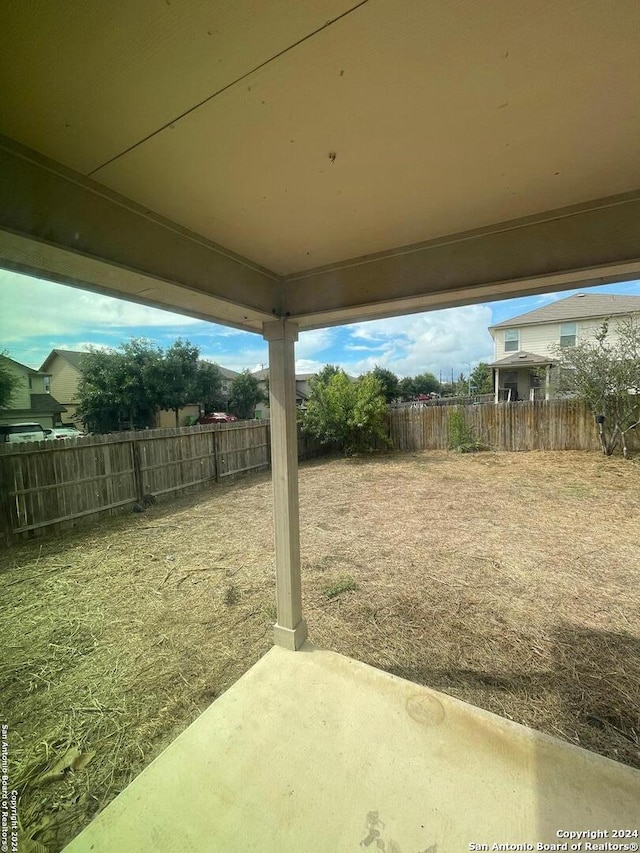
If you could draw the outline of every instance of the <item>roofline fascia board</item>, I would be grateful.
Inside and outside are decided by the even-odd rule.
[[[17,271],[251,331],[262,332],[262,323],[282,313],[281,279],[276,274],[164,218],[101,185],[4,137],[0,137],[0,266]]]
[[[637,312],[629,309],[617,310],[601,314],[588,316],[582,315],[568,316],[563,318],[514,322],[510,320],[506,320],[488,328],[489,331],[494,330],[501,330],[509,328],[539,325],[560,324],[574,322],[579,322],[601,320],[605,320],[611,317],[621,317],[640,312],[640,295],[638,298],[639,302]],[[517,317],[512,320],[517,321]]]
[[[636,191],[478,230],[389,251],[285,277],[285,308],[288,315],[302,329],[455,306],[493,299],[502,299],[626,280],[640,275],[640,191]]]

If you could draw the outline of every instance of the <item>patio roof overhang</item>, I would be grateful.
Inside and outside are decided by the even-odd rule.
[[[488,365],[495,368],[524,367],[553,365],[554,359],[548,357],[525,351],[518,351]]]
[[[377,0],[210,4],[173,0],[160,7],[149,0],[120,5],[8,1],[3,7],[2,104],[0,120],[0,265],[255,331],[273,317],[287,317],[302,329],[640,276],[640,162],[635,154],[640,127],[638,104],[640,6],[576,0],[541,10],[533,4],[499,0],[489,7],[474,0],[394,3]]]
[[[640,112],[638,105],[640,3],[575,0],[543,6],[518,0],[431,0],[297,0],[211,2],[138,0],[134,3],[6,0],[1,9],[3,49],[0,53],[0,266],[265,334],[269,347],[278,616],[276,642],[299,649],[307,635],[301,610],[296,451],[294,343],[300,329],[640,277]],[[297,717],[293,706],[285,710],[287,724]]]

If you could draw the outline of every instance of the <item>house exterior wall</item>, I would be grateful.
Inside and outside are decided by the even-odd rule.
[[[31,408],[31,394],[43,394],[49,392],[46,380],[48,376],[38,374],[8,359],[5,364],[9,371],[19,378],[20,384],[15,390],[11,398],[11,402],[8,411],[15,410],[27,410]]]
[[[9,424],[35,422],[41,425],[44,429],[53,428],[58,422],[51,413],[41,414],[36,411],[30,410],[17,410],[14,414],[12,410],[4,410],[0,415],[0,423],[5,424]]]
[[[513,350],[505,350],[505,331],[512,329],[519,329],[519,340],[517,350],[523,350],[543,356],[548,356],[552,359],[557,357],[552,348],[560,343],[561,322],[549,323],[503,327],[493,330],[494,344],[494,360],[497,361],[513,354]],[[576,342],[580,343],[586,340],[593,340],[602,325],[604,318],[590,318],[586,320],[576,320]],[[609,323],[610,339],[613,343],[617,337],[617,330],[622,319],[621,317],[611,317]]]
[[[6,366],[9,371],[18,378],[20,382],[20,386],[16,388],[11,398],[10,405],[10,409],[29,409],[31,404],[27,370],[22,369],[19,365],[7,361]],[[5,423],[13,422],[3,419]]]
[[[157,417],[156,422],[157,428],[175,428],[175,411],[160,410]],[[179,427],[187,426],[186,422],[188,417],[198,417],[200,413],[200,409],[198,405],[188,405],[183,408],[179,409]]]
[[[51,374],[51,394],[66,407],[77,405],[78,401],[78,386],[81,376],[80,371],[65,359],[56,354],[49,365],[49,370]]]

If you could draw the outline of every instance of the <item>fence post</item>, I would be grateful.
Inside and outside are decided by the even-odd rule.
[[[132,454],[134,474],[134,486],[138,501],[142,500],[144,494],[143,479],[141,467],[140,451],[139,444],[134,434],[132,438]]]
[[[12,529],[10,503],[9,490],[10,492],[10,481],[9,470],[12,466],[9,455],[0,457],[0,532],[5,540],[7,546],[11,545],[12,535]]]
[[[215,467],[215,479],[216,483],[220,483],[220,464],[219,443],[218,436],[219,430],[214,428],[212,431],[213,443],[213,447]]]

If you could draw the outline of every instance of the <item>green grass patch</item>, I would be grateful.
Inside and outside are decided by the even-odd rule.
[[[355,580],[352,576],[346,575],[326,585],[323,590],[324,594],[328,599],[332,599],[346,592],[358,590],[358,586]]]

